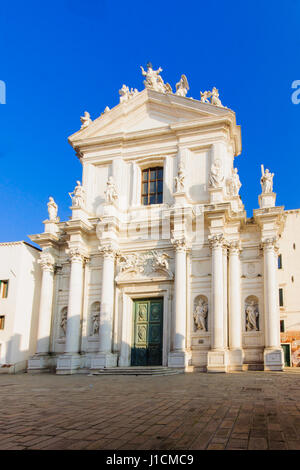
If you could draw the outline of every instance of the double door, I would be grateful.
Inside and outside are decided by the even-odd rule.
[[[156,298],[154,299],[146,299],[134,301],[134,313],[133,317],[134,322],[133,329],[133,342],[131,350],[131,366],[153,366],[162,365],[162,353],[163,319],[163,298]]]

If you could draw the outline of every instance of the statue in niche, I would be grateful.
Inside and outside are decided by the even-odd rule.
[[[262,165],[261,164],[261,169],[262,175],[260,181],[262,189],[262,193],[272,193],[273,191],[273,181],[274,173],[270,173],[270,172],[268,169],[264,170],[264,166]]]
[[[60,323],[61,333],[60,337],[64,337],[66,336],[67,322],[67,308],[63,308],[63,309],[61,313],[61,318]]]
[[[207,321],[208,309],[208,305],[207,301],[203,298],[200,297],[200,298],[196,304],[195,309],[193,314],[194,322],[194,330],[196,331],[198,330],[207,331]]]
[[[217,188],[221,187],[224,179],[222,170],[222,166],[221,161],[218,159],[212,163],[209,180],[209,186],[213,188]]]
[[[222,106],[221,100],[219,98],[219,94],[218,89],[215,88],[217,87],[213,87],[211,94],[211,104],[214,105],[218,106]]]
[[[72,207],[77,207],[81,208],[84,206],[85,198],[85,193],[84,189],[81,185],[80,181],[76,181],[77,184],[73,192],[69,194],[71,198],[72,202]]]
[[[106,201],[107,203],[112,204],[118,199],[118,196],[116,188],[113,177],[111,175],[108,179],[107,183],[107,187],[105,191],[105,195]]]
[[[49,220],[52,221],[57,221],[57,219],[58,207],[53,198],[54,197],[49,197],[49,202],[47,203]]]
[[[185,75],[182,75],[179,82],[176,85],[176,95],[185,97],[186,96],[189,89],[189,87],[187,79]]]
[[[246,301],[245,309],[246,317],[246,331],[257,331],[259,330],[258,325],[259,314],[257,301],[253,300],[249,300],[248,302]]]
[[[92,121],[90,117],[90,116],[89,112],[85,111],[84,114],[85,115],[80,117],[80,118],[82,125],[81,124],[81,129],[83,129],[89,126]]]
[[[92,315],[92,335],[95,336],[99,334],[99,312],[94,312]]]
[[[241,185],[241,183],[239,177],[237,168],[233,168],[232,172],[232,176],[229,178],[228,179],[228,192],[230,196],[238,196]]]
[[[178,175],[174,178],[175,180],[175,188],[176,192],[182,192],[184,191],[184,187],[185,171],[184,166],[182,162],[179,163],[178,171]]]
[[[159,92],[164,93],[172,93],[171,85],[167,84],[169,83],[165,84],[162,78],[159,74],[163,71],[161,67],[155,71],[153,68],[151,62],[147,63],[147,71],[144,70],[142,66],[141,67],[142,75],[147,78],[144,81],[145,88],[152,89]]]

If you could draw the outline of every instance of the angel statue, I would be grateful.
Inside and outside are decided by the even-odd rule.
[[[89,112],[85,111],[84,114],[85,115],[80,117],[80,118],[82,125],[81,124],[81,129],[83,129],[89,126],[92,121],[90,117],[90,116]]]
[[[262,176],[260,181],[262,189],[262,193],[272,193],[273,189],[273,181],[274,173],[270,173],[270,172],[268,169],[264,170],[264,166],[262,164],[261,167]]]
[[[185,75],[182,75],[179,82],[177,83],[176,84],[176,95],[185,97],[186,96],[189,89],[187,78]]]
[[[147,64],[147,71],[144,70],[142,66],[141,67],[142,75],[146,77],[144,81],[144,83],[145,87],[163,93],[172,93],[172,89],[170,85],[168,83],[164,84],[163,78],[159,75],[161,71],[162,73],[162,69],[160,66],[157,70],[153,70],[152,65],[149,61]]]
[[[51,221],[57,221],[58,218],[57,217],[58,207],[53,198],[54,197],[49,197],[49,202],[47,203],[49,219]]]
[[[114,203],[118,198],[118,196],[116,188],[113,177],[111,175],[108,179],[107,183],[107,187],[105,191],[105,194],[106,202],[110,204]]]
[[[74,207],[78,207],[82,208],[84,206],[85,200],[85,193],[84,189],[81,185],[80,181],[76,181],[77,184],[73,192],[69,193],[70,196],[72,201],[72,206]]]
[[[203,94],[200,90],[201,99],[200,101],[204,103],[210,103],[209,99],[207,98],[211,97],[211,92],[209,91],[204,91]]]

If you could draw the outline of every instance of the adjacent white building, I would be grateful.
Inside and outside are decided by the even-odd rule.
[[[40,253],[40,250],[26,242],[21,241],[17,242],[0,243],[0,372],[17,372],[27,369],[27,360],[36,350],[36,342],[38,322],[38,313],[40,293],[41,270],[38,262]]]
[[[286,321],[287,329],[298,323],[300,316],[296,288],[289,295],[290,283],[288,277],[293,264],[293,256],[285,254],[292,236],[291,229],[283,230],[290,215],[280,206],[276,206],[276,195],[273,191],[273,174],[262,166],[261,191],[252,219],[247,218],[239,193],[241,185],[234,160],[241,152],[241,133],[233,111],[221,104],[217,88],[201,93],[199,100],[187,97],[188,82],[184,74],[176,85],[176,93],[160,76],[161,69],[155,70],[148,63],[147,72],[143,70],[145,90],[139,92],[124,85],[120,91],[120,103],[112,109],[106,108],[99,118],[92,120],[87,111],[81,119],[82,127],[68,139],[83,166],[82,183],[78,181],[71,195],[71,220],[59,221],[57,206],[53,198],[49,199],[44,232],[29,237],[42,248],[39,261],[42,271],[41,289],[37,287],[39,318],[37,331],[31,331],[31,340],[36,342],[35,354],[29,359],[29,371],[55,370],[59,374],[82,372],[108,367],[159,366],[214,372],[251,369],[282,370],[285,365],[280,336],[280,320],[294,315],[292,322]],[[279,287],[286,284],[284,298],[289,298],[289,310],[279,307]],[[278,254],[282,254],[283,270],[278,270]],[[295,286],[300,282],[295,268],[294,279]]]

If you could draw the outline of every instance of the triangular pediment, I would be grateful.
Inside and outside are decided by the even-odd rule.
[[[128,134],[152,129],[165,128],[171,125],[194,121],[202,121],[224,116],[232,111],[227,108],[216,106],[190,98],[178,96],[173,94],[164,94],[151,90],[145,89],[125,103],[120,104],[103,114],[92,122],[87,128],[81,130],[70,136],[69,140],[72,145],[79,141],[119,134]]]

